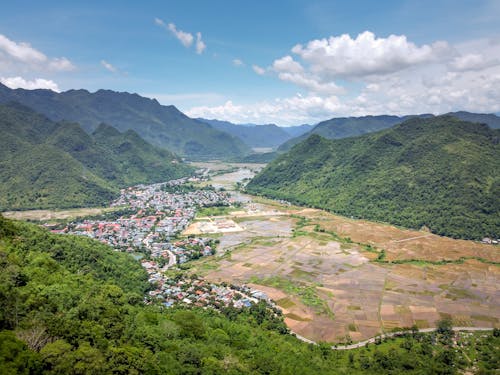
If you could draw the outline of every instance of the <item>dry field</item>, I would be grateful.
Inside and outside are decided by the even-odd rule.
[[[62,219],[66,220],[78,217],[91,216],[97,215],[114,210],[115,208],[75,208],[77,209],[57,210],[39,210],[17,211],[10,211],[2,212],[3,217],[19,220],[28,220],[43,221],[48,222],[52,220]]]
[[[500,262],[500,247],[442,237],[423,232],[402,229],[389,225],[344,218],[319,210],[285,206],[262,199],[246,196],[248,200],[259,201],[258,211],[249,217],[232,217],[245,231],[220,235],[220,256],[194,263],[193,272],[205,275],[209,280],[250,284],[268,294],[284,310],[286,324],[295,332],[314,341],[342,342],[348,340],[359,341],[396,328],[416,325],[422,328],[435,326],[436,321],[449,316],[460,326],[500,327],[500,266],[490,262]],[[383,263],[375,261],[382,248],[387,253]],[[396,264],[389,261],[413,260],[409,263]],[[278,210],[282,215],[265,215]],[[436,264],[444,259],[452,262],[444,264]]]

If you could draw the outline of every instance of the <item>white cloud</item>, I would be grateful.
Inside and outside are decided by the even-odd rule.
[[[51,70],[62,71],[70,71],[75,69],[75,66],[67,58],[63,57],[61,58],[55,58],[49,63],[49,67]]]
[[[497,38],[470,40],[452,45],[445,41],[436,41],[418,45],[403,35],[381,38],[368,31],[353,38],[348,35],[335,36],[325,39],[315,40],[293,47],[290,54],[274,60],[268,68],[252,65],[253,70],[259,75],[267,74],[293,84],[307,92],[303,95],[248,104],[236,104],[231,100],[222,105],[193,107],[187,112],[203,116],[209,116],[236,122],[274,122],[280,124],[312,123],[334,117],[391,114],[399,115],[425,113],[439,114],[459,110],[475,112],[500,112],[500,45]]]
[[[257,65],[252,65],[252,68],[256,74],[260,75],[264,75],[266,71],[265,69]]]
[[[177,29],[175,25],[176,24],[170,23],[168,25],[168,30],[170,30],[175,37],[186,47],[190,47],[192,45],[194,38],[192,34],[181,30],[177,30]]]
[[[104,60],[101,60],[101,64],[104,68],[113,73],[117,73],[118,69],[111,64]]]
[[[353,78],[374,75],[390,74],[420,64],[448,59],[453,52],[447,42],[441,41],[434,42],[430,45],[426,44],[418,46],[408,41],[405,35],[391,35],[386,38],[377,38],[371,31],[365,31],[353,39],[347,33],[337,37],[333,36],[327,39],[313,40],[308,42],[306,46],[299,44],[292,48],[292,52],[299,56],[303,61],[308,63],[312,72],[326,78],[339,77]]]
[[[462,56],[458,56],[453,59],[449,64],[450,68],[455,71],[481,70],[500,64],[500,60],[496,59],[486,59],[482,54],[478,53],[471,53]]]
[[[336,85],[334,82],[322,83],[314,77],[308,77],[302,74],[298,73],[279,73],[278,77],[282,80],[290,82],[295,84],[311,92],[329,95],[345,93],[345,89]]]
[[[307,122],[312,123],[325,119],[332,113],[340,109],[341,104],[336,96],[324,97],[309,95],[304,97],[300,95],[295,96],[287,98],[278,98],[271,101],[264,101],[247,105],[238,105],[229,100],[222,105],[216,106],[201,106],[192,108],[185,113],[192,117],[216,118],[221,120],[225,120],[237,123],[276,123],[282,125],[294,125]]]
[[[202,40],[202,36],[201,32],[196,32],[196,40],[192,33],[188,32],[178,29],[174,23],[170,23],[166,24],[162,19],[156,18],[154,20],[155,24],[159,26],[164,28],[172,33],[175,37],[177,39],[181,42],[184,47],[189,48],[193,45],[194,41],[195,50],[197,54],[201,54],[207,49],[206,43]]]
[[[243,61],[239,59],[233,59],[232,62],[234,66],[243,66],[245,65]]]
[[[301,73],[305,70],[304,69],[298,62],[294,61],[292,57],[288,55],[280,59],[275,60],[273,64],[273,69],[278,72],[297,73]]]
[[[67,71],[75,69],[75,67],[71,61],[64,57],[56,58],[50,58],[27,43],[21,42],[15,42],[0,33],[0,66],[2,66],[11,72],[15,70],[19,71],[23,67],[31,69],[61,71]]]
[[[22,88],[30,90],[37,89],[48,89],[56,92],[60,92],[58,85],[54,81],[38,78],[31,81],[25,79],[19,76],[9,77],[5,78],[0,76],[0,82],[6,86],[12,89]]]
[[[198,54],[202,54],[206,48],[206,44],[202,41],[201,34],[202,33],[198,32],[196,34],[196,46],[195,46],[197,55]]]

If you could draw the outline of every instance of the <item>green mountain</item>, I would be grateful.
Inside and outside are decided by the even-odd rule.
[[[281,145],[277,150],[281,152],[285,152],[289,150],[295,145],[303,141],[313,134],[316,134],[328,139],[337,139],[350,137],[370,133],[389,128],[404,121],[408,117],[402,117],[386,115],[382,115],[380,116],[346,117],[342,118],[334,118],[321,122],[308,132],[289,140]]]
[[[457,350],[451,346],[451,330],[443,325],[434,337],[417,334],[382,342],[367,349],[333,351],[328,344],[309,345],[286,333],[281,316],[269,311],[262,303],[242,310],[229,306],[218,312],[209,309],[178,307],[166,309],[159,303],[144,304],[144,296],[149,287],[145,270],[128,254],[116,252],[107,246],[88,238],[54,234],[31,224],[6,220],[0,214],[0,374],[168,374],[384,374],[458,374],[470,367],[472,354],[476,355],[474,365],[482,373],[493,373],[498,366],[497,352],[500,339],[497,330],[480,338],[468,337],[471,345]]]
[[[152,144],[166,148],[180,155],[191,158],[214,158],[242,156],[250,150],[239,139],[213,128],[208,124],[189,118],[173,106],[162,106],[155,100],[124,92],[116,92],[108,90],[100,90],[94,93],[83,90],[71,90],[59,93],[48,90],[36,90],[12,89],[0,84],[0,104],[15,101],[23,104],[46,116],[53,121],[69,121],[79,123],[86,132],[92,132],[102,123],[108,124],[122,132],[129,130],[133,130],[143,138]]]
[[[447,114],[462,120],[477,123],[483,123],[488,125],[494,129],[500,129],[500,117],[494,114],[484,114],[472,113],[464,111],[460,111],[456,112],[451,112]]]
[[[275,148],[292,137],[285,129],[274,124],[258,125],[251,124],[243,125],[237,125],[227,121],[211,120],[200,118],[196,120],[204,122],[221,131],[223,131],[241,139],[246,145],[252,148]]]
[[[0,210],[13,209],[58,208],[89,206],[106,204],[117,195],[119,187],[141,183],[152,183],[180,177],[189,174],[192,170],[170,152],[150,145],[132,131],[121,133],[106,125],[99,126],[94,135],[89,135],[77,124],[65,122],[56,123],[20,104],[14,103],[7,105],[0,105],[0,191]]]
[[[252,193],[261,194],[329,210],[343,215],[382,221],[413,228],[427,227],[434,233],[454,237],[477,239],[485,236],[500,237],[500,177],[497,172],[500,168],[500,130],[492,130],[486,125],[462,121],[450,116],[440,116],[433,118],[415,118],[389,129],[361,136],[336,140],[328,140],[317,135],[312,136],[272,162],[248,184],[247,190]]]

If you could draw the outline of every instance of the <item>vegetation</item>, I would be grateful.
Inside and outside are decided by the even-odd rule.
[[[351,137],[374,132],[386,129],[404,121],[407,117],[403,117],[384,115],[379,116],[368,116],[358,117],[334,118],[321,122],[308,132],[297,137],[291,139],[279,146],[278,150],[282,152],[288,151],[295,145],[305,140],[311,135],[316,134],[328,139],[337,139]]]
[[[0,106],[0,131],[2,135],[0,142],[0,210],[15,209],[63,208],[93,206],[106,204],[118,194],[118,188],[140,183],[154,183],[180,177],[190,173],[193,169],[184,164],[169,151],[152,146],[142,139],[133,130],[122,133],[107,125],[101,124],[92,136],[85,133],[78,124],[64,122],[56,123],[24,106],[13,103],[5,106]]]
[[[281,317],[261,304],[240,311],[229,306],[220,313],[210,310],[179,308],[163,309],[160,305],[143,303],[143,296],[148,287],[145,270],[128,255],[115,252],[106,246],[86,238],[54,235],[31,224],[11,221],[0,216],[0,373],[5,374],[289,374],[308,374],[421,373],[454,374],[473,365],[483,373],[493,373],[498,366],[497,352],[500,339],[498,333],[469,337],[463,347],[452,348],[446,324],[434,335],[409,334],[403,338],[386,340],[373,347],[351,351],[334,351],[326,344],[308,345],[289,335]]]
[[[500,179],[496,171],[500,169],[500,131],[490,129],[487,125],[475,124],[458,120],[448,115],[427,119],[414,118],[387,130],[354,138],[330,140],[314,135],[271,163],[246,186],[247,191],[310,206],[330,210],[342,215],[387,222],[412,228],[427,228],[435,233],[457,238],[478,239],[486,236],[496,238],[500,237]]]
[[[277,150],[281,152],[288,151],[295,145],[305,140],[312,134],[317,134],[328,139],[338,139],[362,135],[386,129],[414,117],[424,118],[432,118],[433,114],[424,114],[417,116],[403,116],[403,117],[383,115],[379,116],[369,116],[341,118],[335,118],[321,122],[307,133],[300,134],[282,144]],[[500,117],[493,114],[479,114],[462,111],[458,112],[453,112],[448,114],[458,119],[471,122],[488,124],[491,128],[496,129],[500,128]]]
[[[93,94],[85,90],[71,90],[59,93],[48,90],[36,90],[12,89],[0,84],[0,104],[15,101],[27,106],[55,121],[67,120],[78,123],[89,133],[95,130],[102,123],[108,124],[122,132],[133,130],[140,136],[152,144],[166,148],[180,155],[197,159],[232,157],[241,155],[249,151],[248,147],[243,144],[239,139],[216,129],[205,123],[189,118],[173,106],[162,106],[155,100],[124,92],[116,92],[109,90],[99,90]]]

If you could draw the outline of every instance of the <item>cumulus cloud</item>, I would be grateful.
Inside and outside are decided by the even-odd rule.
[[[353,38],[346,34],[337,37],[333,36],[327,39],[313,40],[304,45],[299,44],[292,48],[292,52],[299,56],[302,60],[308,63],[312,72],[328,77],[360,77],[393,73],[415,65],[443,60],[448,58],[453,51],[446,41],[438,41],[430,44],[425,44],[420,46],[408,41],[405,35],[391,35],[386,38],[377,38],[371,31],[366,31]]]
[[[22,88],[30,90],[37,89],[48,89],[56,92],[60,92],[58,85],[54,81],[45,79],[37,78],[33,80],[27,80],[19,76],[13,77],[0,77],[0,82],[6,86],[12,89]]]
[[[243,61],[239,59],[233,59],[232,62],[234,66],[243,66],[245,65]]]
[[[101,65],[107,70],[113,73],[116,73],[118,71],[116,67],[115,67],[111,64],[104,60],[101,60]]]
[[[256,74],[260,75],[264,75],[266,72],[267,71],[263,68],[259,66],[254,64],[253,66],[252,64],[252,68]]]
[[[197,55],[198,54],[202,54],[206,48],[206,44],[202,41],[201,33],[199,32],[197,32],[196,37],[196,46],[195,46]]]
[[[273,69],[278,72],[297,73],[301,73],[305,70],[304,69],[298,62],[294,61],[292,57],[288,55],[282,58],[275,60],[273,64]]]
[[[11,67],[19,69],[20,65],[32,69],[62,71],[67,71],[75,69],[75,67],[71,61],[64,57],[56,58],[50,58],[40,51],[36,49],[29,44],[24,42],[15,42],[0,33],[0,65]]]

